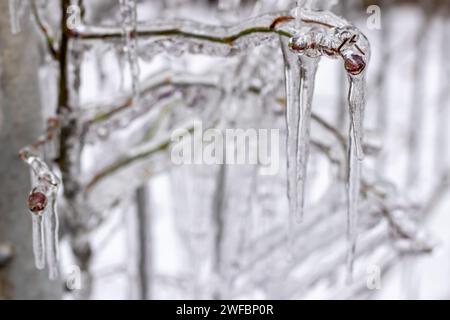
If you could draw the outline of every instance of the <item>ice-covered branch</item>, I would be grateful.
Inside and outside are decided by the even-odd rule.
[[[28,198],[28,207],[32,216],[33,228],[33,242],[36,267],[42,270],[47,263],[49,274],[50,279],[55,279],[58,275],[59,244],[58,237],[59,224],[56,203],[58,195],[58,190],[60,186],[60,179],[52,172],[44,161],[37,156],[29,149],[23,149],[20,154],[23,161],[28,164],[30,168],[33,187]]]
[[[47,48],[54,60],[58,59],[59,52],[58,52],[55,41],[55,38],[50,29],[50,27],[48,24],[43,18],[38,7],[38,4],[34,1],[30,1],[31,6],[31,10],[36,23],[44,38],[47,45]]]
[[[280,13],[269,14],[247,20],[238,25],[229,27],[208,25],[193,21],[182,20],[169,22],[163,21],[158,21],[143,25],[144,24],[137,25],[136,35],[142,39],[161,38],[169,39],[178,37],[187,41],[196,40],[233,46],[234,51],[239,51],[266,43],[267,34],[278,35],[291,38],[293,34],[280,27],[283,25],[290,22],[294,19],[293,14],[288,12],[278,12]],[[80,24],[70,30],[70,36],[84,40],[119,40],[123,35],[123,31],[121,27],[97,26]],[[336,16],[331,13],[323,12],[306,11],[301,13],[301,19],[305,24],[319,26],[327,28],[343,27],[348,24],[343,19]],[[211,49],[207,46],[195,48],[198,50],[206,52]]]

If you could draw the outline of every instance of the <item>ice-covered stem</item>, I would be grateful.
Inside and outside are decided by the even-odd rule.
[[[35,1],[30,1],[31,9],[32,14],[38,27],[42,34],[46,42],[47,48],[53,59],[57,60],[58,58],[59,53],[55,45],[55,41],[54,37],[51,33],[50,27],[48,24],[42,17],[39,10],[38,5]]]
[[[58,266],[59,252],[58,235],[59,225],[56,204],[57,195],[60,184],[60,180],[38,156],[32,153],[31,149],[25,148],[20,153],[21,159],[30,166],[33,188],[28,198],[28,206],[32,217],[33,227],[33,243],[36,267],[39,269],[45,268],[45,258],[49,269],[49,277],[54,280],[58,274]]]
[[[172,22],[160,21],[156,21],[150,24],[139,24],[136,33],[137,37],[144,39],[158,37],[163,39],[168,38],[178,37],[187,41],[195,40],[228,45],[232,45],[239,40],[245,40],[258,34],[263,38],[265,34],[270,33],[287,37],[291,37],[292,33],[279,27],[295,19],[295,13],[280,12],[278,13],[268,14],[258,17],[253,17],[239,24],[227,27],[221,26],[208,25],[193,21],[184,20],[180,20]],[[71,30],[71,36],[86,40],[118,40],[122,38],[123,32],[121,27],[101,26],[86,25],[82,23]],[[340,18],[329,12],[301,11],[300,16],[301,20],[304,24],[320,26],[327,28],[341,27],[349,25],[344,19]],[[261,44],[256,41],[242,41],[242,46],[235,50],[242,51]]]
[[[78,142],[75,140],[79,130],[77,119],[72,114],[73,111],[70,105],[70,88],[68,70],[70,32],[67,23],[69,17],[68,9],[71,4],[71,0],[61,0],[61,14],[60,27],[62,31],[60,45],[58,60],[59,68],[59,89],[57,113],[61,120],[60,142],[59,151],[59,156],[56,160],[60,168],[64,185],[64,195],[67,200],[72,201],[77,195],[80,188],[79,183],[76,178],[79,154]]]
[[[173,92],[167,93],[166,89],[173,87],[175,89],[179,89],[188,87],[209,88],[216,88],[220,90],[225,90],[216,83],[211,81],[209,77],[195,75],[193,74],[182,74],[171,72],[164,72],[156,76],[154,75],[142,81],[140,94],[142,98],[146,98],[147,95],[153,95],[158,92],[159,89],[162,89],[162,94],[158,97],[158,101],[170,95]],[[89,127],[93,125],[107,120],[120,113],[129,109],[133,103],[133,95],[127,94],[122,97],[104,105],[105,106],[93,105],[86,106],[82,109],[104,109],[108,111],[100,111],[87,121],[85,126]]]
[[[192,21],[160,22],[155,22],[147,25],[139,24],[135,35],[143,39],[155,37],[175,37],[179,36],[188,40],[190,39],[230,45],[237,40],[241,39],[256,33],[275,33],[287,36],[290,36],[283,31],[274,29],[275,25],[288,21],[294,18],[284,12],[280,13],[267,15],[261,17],[255,18],[238,25],[230,27],[212,26]],[[71,30],[71,36],[86,40],[117,40],[121,38],[123,34],[122,28],[116,27],[85,25],[82,24]],[[308,22],[314,23],[312,20]]]
[[[144,159],[158,153],[158,152],[166,150],[171,144],[170,138],[165,139],[158,144],[154,146],[152,146],[147,149],[125,157],[108,166],[94,176],[91,180],[86,186],[86,190],[88,191],[98,184],[101,180],[105,178],[124,167],[133,163],[136,161]]]

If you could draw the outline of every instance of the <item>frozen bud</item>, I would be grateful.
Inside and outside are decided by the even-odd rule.
[[[28,199],[28,205],[29,209],[32,213],[37,214],[41,213],[46,207],[48,203],[48,199],[46,195],[44,193],[37,191],[33,190],[29,196]]]
[[[348,73],[352,75],[357,75],[361,73],[365,68],[366,67],[366,63],[363,56],[361,54],[353,52],[354,51],[348,51],[341,54],[344,60],[345,68]]]
[[[299,53],[303,53],[308,47],[310,42],[310,38],[309,35],[305,34],[298,34],[300,35],[296,35],[290,39],[289,46],[290,49],[295,52]]]

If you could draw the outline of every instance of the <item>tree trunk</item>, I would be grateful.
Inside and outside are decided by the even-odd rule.
[[[43,125],[38,86],[38,72],[39,54],[33,27],[28,18],[23,18],[21,32],[17,35],[11,35],[8,1],[0,1],[0,144],[1,148],[0,155],[0,245],[4,248],[12,247],[13,251],[10,261],[0,267],[0,299],[54,299],[61,298],[62,286],[60,282],[50,282],[47,277],[47,273],[43,271],[37,271],[34,267],[32,245],[31,218],[27,212],[26,199],[30,189],[30,179],[28,169],[18,158],[18,153],[21,147],[31,143],[43,132]]]

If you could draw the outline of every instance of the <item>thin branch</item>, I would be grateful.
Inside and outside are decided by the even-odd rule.
[[[106,177],[115,172],[126,166],[130,165],[136,161],[144,159],[156,154],[159,152],[167,150],[171,143],[170,137],[161,142],[155,146],[150,147],[150,148],[129,157],[126,157],[108,166],[94,176],[88,184],[87,183],[86,190],[90,191],[97,183]]]
[[[135,36],[142,38],[147,38],[164,36],[173,37],[177,36],[187,38],[230,45],[238,40],[255,33],[273,33],[281,36],[292,37],[290,33],[276,28],[276,22],[279,21],[282,23],[292,20],[294,18],[283,13],[276,15],[271,15],[272,18],[269,22],[265,16],[265,25],[246,28],[242,28],[237,31],[233,31],[237,28],[229,28],[210,26],[206,29],[204,25],[198,23],[196,30],[211,30],[209,34],[192,32],[184,30],[183,23],[188,27],[192,27],[196,23],[189,21],[190,22],[181,22],[181,27],[163,26],[159,23],[152,25],[140,25]],[[95,40],[120,39],[124,36],[121,27],[97,26],[89,26],[81,24],[70,31],[71,37],[78,38],[84,40]],[[282,21],[281,17],[289,18]]]
[[[57,50],[55,45],[56,43],[53,36],[50,33],[50,29],[47,24],[42,18],[37,7],[36,1],[31,1],[31,8],[32,14],[34,17],[37,25],[39,29],[43,35],[47,45],[48,50],[54,60],[57,60],[59,56],[59,52]]]

